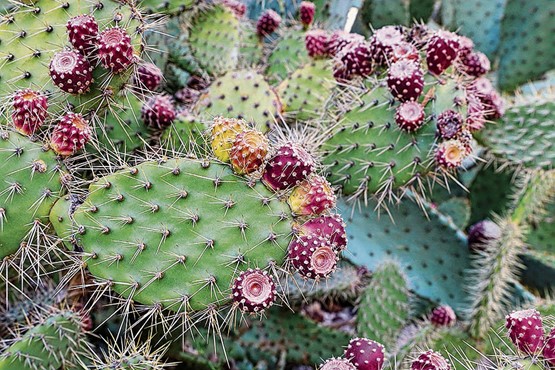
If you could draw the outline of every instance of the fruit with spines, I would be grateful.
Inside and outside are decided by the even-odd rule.
[[[457,35],[449,31],[439,30],[432,36],[428,42],[426,53],[426,60],[429,71],[437,75],[442,74],[445,70],[451,66],[457,57],[459,50],[459,43]]]
[[[357,370],[381,370],[384,364],[385,358],[385,348],[381,343],[365,338],[354,338],[349,343],[345,351],[344,356],[354,365]]]
[[[363,36],[358,34],[349,33],[339,30],[332,32],[327,45],[327,49],[330,56],[334,57],[338,55],[342,51],[357,43],[364,42],[365,40]]]
[[[91,138],[92,130],[88,121],[81,114],[69,113],[60,118],[51,135],[50,146],[58,155],[65,156],[70,156],[83,149]]]
[[[313,58],[317,58],[326,57],[328,53],[329,34],[324,30],[317,29],[315,30],[311,30],[306,32],[305,39],[305,46],[309,56]]]
[[[66,26],[70,43],[75,49],[80,51],[85,57],[89,56],[95,52],[99,33],[99,28],[98,24],[93,16],[86,14],[82,14],[69,19]]]
[[[211,147],[216,158],[223,162],[230,162],[230,150],[232,149],[236,136],[240,133],[248,129],[247,123],[241,119],[220,117],[213,118],[213,123],[211,129]]]
[[[403,35],[399,28],[395,26],[384,26],[375,31],[370,40],[372,47],[372,51],[373,59],[377,65],[385,66],[391,59],[393,46],[404,41]]]
[[[501,237],[501,230],[499,226],[494,222],[486,219],[478,222],[474,224],[469,228],[468,233],[468,245],[470,249],[474,251],[478,251],[482,250],[489,244]]]
[[[313,215],[318,215],[334,207],[336,202],[336,197],[332,188],[328,181],[320,175],[312,174],[293,189],[289,197],[288,202],[294,214],[306,216]]]
[[[259,37],[263,37],[269,35],[273,33],[277,30],[281,23],[281,17],[273,10],[269,9],[262,14],[257,21],[256,26],[257,33]]]
[[[138,66],[136,78],[136,82],[140,87],[150,91],[155,91],[159,88],[163,78],[163,74],[161,70],[155,64],[151,63],[143,63]]]
[[[338,254],[332,247],[331,243],[326,238],[315,235],[307,234],[309,235],[296,235],[288,248],[288,259],[297,272],[304,278],[319,280],[328,276],[335,271],[338,259]]]
[[[555,328],[553,328],[547,335],[545,339],[545,344],[542,353],[543,356],[546,361],[553,366],[555,366]]]
[[[526,310],[514,311],[506,316],[506,322],[505,327],[507,328],[509,337],[515,346],[521,351],[527,354],[532,355],[542,351],[544,344],[544,336],[542,318],[539,312],[535,309],[528,309]]]
[[[315,4],[309,1],[302,1],[299,6],[299,17],[301,22],[305,28],[309,27],[313,22],[315,16],[316,8]]]
[[[420,61],[420,57],[419,52],[415,45],[404,41],[391,45],[391,63],[396,62],[403,59],[416,61]]]
[[[170,96],[161,94],[150,96],[141,108],[141,117],[146,125],[154,129],[164,129],[172,124],[177,114],[173,103],[173,100]]]
[[[448,305],[442,305],[433,309],[430,315],[429,319],[432,324],[439,327],[446,327],[453,326],[456,322],[457,317],[455,313],[452,308]]]
[[[263,182],[271,189],[278,191],[284,190],[292,187],[298,184],[310,175],[315,170],[315,159],[301,146],[294,143],[285,143],[278,148],[276,152],[268,161],[263,174]]]
[[[360,42],[355,42],[342,50],[335,56],[334,63],[334,70],[333,75],[338,80],[349,80],[356,76],[365,77],[371,74],[373,69],[372,62],[372,52],[370,43],[364,41]]]
[[[460,57],[461,67],[462,71],[470,76],[479,77],[486,74],[490,71],[491,67],[491,63],[486,55],[480,52],[471,52]]]
[[[324,363],[320,365],[319,370],[357,370],[355,366],[347,359],[341,358],[329,358],[331,359],[327,359]]]
[[[436,165],[441,168],[449,170],[455,169],[461,166],[463,161],[468,155],[468,150],[462,141],[456,139],[452,139],[439,143],[434,153]]]
[[[244,271],[234,280],[232,288],[232,298],[234,303],[244,312],[255,313],[260,312],[268,308],[274,303],[277,294],[273,278],[265,271],[257,268]]]
[[[17,131],[25,135],[32,135],[44,124],[48,114],[48,97],[42,92],[29,89],[24,89],[16,92],[13,97],[12,107],[13,107],[11,116],[13,125]]]
[[[50,63],[50,75],[55,85],[63,91],[72,94],[80,95],[88,92],[93,81],[93,77],[92,73],[93,69],[88,60],[78,52],[74,50],[69,50],[56,53],[53,57]]]
[[[116,26],[103,30],[98,37],[98,50],[97,52],[101,65],[115,74],[122,73],[132,65],[134,61],[134,52],[131,38],[125,29]]]
[[[397,99],[404,102],[404,101],[415,100],[422,94],[424,85],[424,77],[418,63],[412,60],[406,59],[402,59],[390,65],[388,72],[387,84],[392,95]]]
[[[442,139],[446,140],[455,139],[459,137],[462,132],[464,126],[463,118],[461,114],[453,110],[447,110],[440,113],[437,118],[437,128],[438,136]]]
[[[331,215],[323,215],[307,221],[301,225],[298,226],[298,233],[301,235],[308,236],[310,235],[323,238],[329,241],[334,250],[339,252],[344,250],[347,246],[347,234],[345,228],[345,223],[339,214],[333,214]]]
[[[432,350],[428,350],[419,354],[417,358],[411,363],[411,370],[450,370],[451,367],[448,361],[439,353]]]
[[[404,102],[396,108],[395,121],[399,128],[407,132],[414,132],[424,125],[425,121],[425,113],[423,108],[418,102],[411,101]]]
[[[229,153],[231,164],[235,172],[240,175],[249,174],[260,169],[265,161],[269,148],[269,144],[267,138],[260,132],[256,130],[248,130],[240,133],[236,136],[230,149]]]

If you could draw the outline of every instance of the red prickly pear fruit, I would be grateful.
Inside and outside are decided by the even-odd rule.
[[[383,344],[364,338],[354,338],[349,343],[344,355],[352,364],[354,364],[357,370],[381,370],[384,364],[385,352]]]
[[[486,245],[490,242],[499,239],[501,236],[501,229],[495,222],[488,220],[483,220],[474,224],[469,228],[467,241],[469,249],[473,251],[481,251],[485,250]]]
[[[331,358],[327,360],[321,365],[320,364],[319,370],[357,370],[355,366],[350,363],[347,359],[339,358]]]
[[[201,92],[197,90],[187,87],[182,88],[184,89],[178,90],[175,94],[175,98],[180,102],[190,107],[196,102],[197,102],[201,94]]]
[[[260,312],[268,308],[274,303],[276,296],[276,289],[272,277],[265,271],[258,268],[245,270],[234,280],[232,287],[232,298],[235,304],[244,312],[255,313]]]
[[[259,169],[263,164],[268,153],[269,145],[267,138],[261,132],[253,130],[249,130],[240,133],[236,136],[229,153],[232,166],[235,172],[240,175],[249,174]]]
[[[106,29],[99,35],[98,42],[98,57],[103,67],[115,74],[125,71],[134,62],[134,52],[130,37],[126,30],[116,26]]]
[[[300,146],[292,143],[286,143],[280,147],[274,155],[269,160],[265,168],[262,179],[266,186],[275,191],[285,190],[296,185],[305,179],[314,171],[315,165],[314,158],[304,149]]]
[[[475,132],[480,130],[484,128],[486,122],[485,115],[484,116],[485,111],[484,106],[479,98],[473,93],[468,93],[466,98],[467,102],[467,110],[466,125],[471,132]]]
[[[417,48],[414,45],[404,41],[400,42],[391,46],[391,63],[404,59],[408,60],[412,60],[418,63],[420,59],[420,55]]]
[[[299,12],[301,23],[306,27],[310,26],[313,23],[316,9],[316,7],[314,3],[307,1],[302,1],[299,7]]]
[[[457,168],[461,166],[463,161],[467,156],[467,150],[465,146],[461,141],[456,139],[452,139],[439,144],[435,152],[435,159],[436,163],[440,168],[449,169],[453,169]]]
[[[555,328],[553,328],[547,336],[545,341],[545,345],[542,352],[544,358],[550,365],[555,366]]]
[[[269,35],[275,32],[280,25],[281,21],[281,17],[274,11],[270,9],[264,12],[259,18],[256,25],[257,34],[261,37]]]
[[[437,133],[440,138],[447,140],[457,138],[461,133],[463,129],[463,124],[464,124],[462,116],[459,113],[449,109],[439,114],[437,118]]]
[[[55,85],[65,92],[72,94],[83,94],[88,92],[93,81],[92,71],[93,69],[87,59],[78,52],[74,50],[57,52],[51,60],[49,68],[51,77]]]
[[[466,152],[465,153],[466,156],[470,156],[473,152],[474,151],[473,146],[473,137],[469,130],[465,129],[463,129],[459,135],[457,137],[458,140],[462,143],[465,148]]]
[[[337,56],[342,50],[349,48],[353,44],[362,42],[366,41],[362,35],[349,33],[342,31],[338,30],[333,32],[330,37],[326,48],[329,55],[333,57]]]
[[[431,350],[429,350],[422,353],[412,362],[411,366],[411,370],[450,370],[451,368],[448,361],[439,353],[435,352]]]
[[[48,115],[48,99],[46,95],[40,92],[29,89],[24,89],[15,93],[13,97],[13,110],[11,115],[14,126],[17,131],[28,136],[34,134],[45,121]]]
[[[93,16],[85,14],[73,17],[67,22],[66,26],[70,42],[76,50],[77,50],[86,57],[95,51],[99,33],[99,27],[94,17]]]
[[[71,155],[82,149],[91,138],[92,130],[87,120],[85,120],[81,114],[69,113],[61,117],[53,131],[50,146],[58,155],[65,156]]]
[[[387,84],[392,95],[398,100],[403,101],[415,100],[422,94],[424,86],[424,79],[422,70],[420,68],[418,63],[411,60],[403,59],[392,64],[388,71]]]
[[[470,85],[469,90],[477,96],[483,104],[484,110],[484,115],[485,119],[497,119],[503,116],[505,109],[503,100],[497,92],[490,81],[484,77],[479,77]]]
[[[475,77],[479,77],[489,72],[491,68],[491,64],[487,56],[480,52],[471,52],[461,57],[460,56],[461,68],[462,72],[466,73],[467,75]]]
[[[514,311],[506,316],[506,327],[508,330],[509,337],[513,343],[518,349],[527,354],[530,355],[536,354],[542,350],[544,345],[544,334],[542,320],[540,313],[534,309],[530,309],[526,310]]]
[[[334,77],[338,80],[348,80],[356,76],[369,76],[372,72],[372,56],[370,44],[367,42],[354,42],[337,54],[334,66]]]
[[[331,275],[335,271],[338,259],[337,253],[332,247],[329,241],[324,238],[313,235],[297,235],[291,242],[288,248],[288,259],[299,274],[304,278],[315,279],[325,278]]]
[[[301,215],[305,216],[312,215],[318,215],[336,206],[336,197],[330,183],[326,179],[319,175],[312,174],[311,176],[304,180],[294,188],[288,199],[289,206],[295,215]]]
[[[427,65],[430,72],[434,74],[439,75],[452,65],[458,54],[459,48],[459,40],[457,35],[449,31],[439,30],[431,38],[428,43],[426,57]]]
[[[457,317],[455,313],[451,307],[447,305],[443,305],[437,307],[432,310],[430,317],[430,322],[436,326],[441,327],[448,327],[453,326],[456,322]]]
[[[215,117],[211,129],[211,146],[216,158],[223,162],[230,162],[230,151],[237,135],[243,131],[247,131],[248,127],[246,121],[240,119],[219,117]]]
[[[177,114],[171,98],[166,95],[153,95],[142,107],[141,112],[141,116],[145,124],[150,127],[156,129],[163,129],[171,125]]]
[[[305,39],[305,46],[307,50],[309,56],[314,58],[327,57],[328,53],[329,36],[327,31],[321,30],[311,30],[306,32]]]
[[[161,70],[154,64],[150,63],[145,63],[138,66],[136,80],[140,88],[144,88],[150,91],[154,91],[157,90],[161,83],[163,78],[163,74]]]
[[[474,46],[474,42],[469,38],[465,36],[459,35],[458,38],[459,45],[458,56],[461,58],[467,55],[472,52],[473,52]]]
[[[375,31],[370,41],[372,49],[372,54],[374,62],[378,65],[384,66],[385,65],[393,60],[392,56],[393,46],[405,42],[403,34],[399,28],[395,26],[385,26]]]
[[[346,225],[340,215],[336,214],[331,215],[324,215],[311,219],[298,227],[298,233],[305,236],[312,235],[316,237],[321,237],[329,241],[334,250],[340,252],[346,249],[348,239],[345,229]]]
[[[414,132],[424,125],[425,114],[422,105],[414,101],[408,101],[400,104],[396,109],[395,120],[400,129],[407,132]]]
[[[222,5],[223,5],[230,9],[234,13],[236,17],[240,19],[243,18],[246,13],[247,7],[246,9],[246,5],[236,0],[222,0]]]

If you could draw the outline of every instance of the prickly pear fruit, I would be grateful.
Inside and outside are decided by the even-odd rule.
[[[265,136],[261,132],[254,130],[249,130],[239,133],[236,137],[230,150],[229,154],[232,166],[235,172],[240,175],[249,174],[259,169],[263,164],[269,149],[269,143]]]
[[[350,362],[354,364],[357,370],[379,370],[383,367],[385,355],[384,346],[377,342],[364,338],[354,338],[349,343],[345,352],[345,357],[350,360]]]
[[[69,113],[61,118],[53,131],[50,146],[58,155],[69,156],[82,149],[91,138],[92,130],[88,123],[81,114]]]
[[[307,1],[302,1],[299,7],[299,13],[300,19],[302,24],[306,27],[310,26],[313,23],[316,9],[316,7],[314,3]]]
[[[401,101],[415,100],[422,94],[424,86],[424,80],[423,73],[417,62],[407,59],[401,59],[391,65],[388,71],[387,83],[390,91],[395,98]]]
[[[256,25],[257,34],[261,37],[272,34],[280,25],[281,21],[281,17],[274,11],[270,9],[263,13],[259,18]]]
[[[402,33],[397,26],[385,26],[375,31],[370,41],[372,46],[372,53],[374,61],[379,65],[385,65],[388,61],[392,60],[392,56],[393,46],[405,41]]]
[[[55,54],[50,63],[50,75],[55,85],[65,92],[72,94],[83,94],[89,91],[91,83],[93,82],[92,70],[93,70],[88,60],[78,52],[74,50],[70,50],[68,51],[62,51]]]
[[[218,117],[214,117],[213,124],[211,130],[211,147],[216,158],[223,162],[230,162],[230,151],[237,135],[248,128],[246,121],[241,119]]]
[[[126,30],[116,26],[105,30],[98,36],[98,56],[102,66],[116,74],[123,72],[133,63],[133,46],[129,35]]]
[[[234,280],[232,288],[232,299],[243,312],[249,312],[254,313],[262,311],[271,306],[275,300],[276,296],[276,289],[272,277],[265,271],[258,268],[245,270]]]
[[[329,241],[324,238],[313,235],[299,235],[291,241],[288,250],[288,259],[302,277],[317,280],[321,278],[325,278],[335,271],[338,259],[337,253],[332,247]]]
[[[437,130],[438,134],[441,138],[446,140],[453,139],[457,138],[461,133],[463,129],[463,119],[460,113],[454,111],[449,109],[439,114],[437,121]]]
[[[427,45],[426,60],[429,71],[437,75],[439,75],[452,65],[458,54],[459,50],[459,43],[457,35],[449,31],[439,30],[431,37]]]
[[[413,132],[419,129],[425,122],[425,115],[423,107],[418,103],[414,101],[408,101],[403,103],[396,108],[395,120],[397,125],[403,130],[407,132]]]
[[[553,328],[547,336],[545,341],[545,345],[542,352],[544,358],[547,362],[553,366],[555,366],[555,328]]]
[[[437,307],[433,309],[430,318],[430,322],[436,326],[442,327],[446,327],[453,326],[456,321],[456,314],[450,306],[446,305],[442,305]]]
[[[327,32],[323,30],[311,30],[306,32],[305,39],[305,46],[307,50],[309,56],[315,58],[324,57],[328,55],[328,50],[329,36]]]
[[[281,146],[268,162],[263,175],[263,182],[271,189],[275,191],[283,190],[294,186],[302,181],[310,175],[314,170],[315,162],[311,155],[304,149],[300,146],[292,143],[286,143]]]
[[[347,359],[339,358],[331,358],[327,360],[321,365],[320,364],[319,370],[357,370]]]
[[[171,98],[166,95],[154,95],[144,104],[141,110],[141,116],[146,125],[155,129],[163,129],[167,127],[172,123],[176,116],[176,112]]]
[[[298,231],[300,235],[313,235],[317,237],[321,237],[327,239],[335,250],[339,252],[345,249],[347,245],[347,236],[345,228],[346,226],[340,215],[335,214],[333,215],[323,215],[310,220],[301,225]]]
[[[162,71],[154,64],[150,63],[143,63],[138,67],[136,79],[138,84],[140,88],[145,88],[150,91],[154,91],[158,89],[162,81],[163,77]]]
[[[11,117],[16,130],[26,135],[32,135],[45,121],[47,117],[48,101],[47,97],[41,92],[28,89],[24,89],[15,93],[13,99],[13,109]]]
[[[542,320],[540,313],[534,309],[530,309],[526,310],[514,311],[506,316],[506,327],[508,330],[509,337],[516,347],[527,354],[532,355],[537,353],[542,350],[544,343],[544,336]]]
[[[90,15],[84,14],[73,17],[69,19],[66,25],[69,39],[74,48],[80,52],[85,56],[91,55],[95,51],[99,33],[99,27],[94,17]]]
[[[440,353],[429,350],[422,353],[412,362],[411,366],[411,370],[450,370],[451,368],[448,362]]]
[[[318,215],[331,208],[335,207],[336,199],[335,195],[330,183],[324,178],[322,176],[313,174],[295,187],[289,197],[288,202],[294,214],[299,215]]]
[[[467,157],[467,149],[462,141],[455,139],[453,139],[440,143],[436,149],[435,154],[435,160],[437,165],[442,168],[449,169],[455,169],[462,165],[463,160]]]

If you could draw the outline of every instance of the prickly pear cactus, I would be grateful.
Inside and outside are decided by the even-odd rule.
[[[5,351],[0,354],[0,369],[19,369],[24,370],[45,369],[74,368],[78,367],[78,354],[84,341],[80,326],[81,318],[76,314],[70,311],[60,311],[42,317],[27,328],[20,328],[26,330],[22,335],[12,340],[8,340],[9,345]]]
[[[192,152],[199,153],[206,145],[206,138],[203,134],[206,129],[206,125],[193,116],[181,115],[176,118],[172,125],[165,130],[161,139],[162,145],[169,150],[184,153]]]
[[[281,104],[277,95],[265,80],[263,76],[253,70],[239,70],[229,72],[212,82],[206,93],[201,96],[194,109],[200,116],[209,119],[218,115],[229,115],[242,118],[249,122],[254,123],[259,130],[266,131],[273,126],[281,112]]]
[[[0,131],[0,174],[3,180],[0,186],[0,256],[3,258],[16,252],[24,240],[37,238],[41,233],[41,228],[48,223],[48,217],[51,207],[62,194],[62,185],[63,171],[53,152],[39,143],[32,142],[27,138],[17,133],[9,131]]]
[[[291,73],[304,64],[310,61],[305,45],[305,31],[300,27],[294,27],[285,31],[272,50],[268,58],[268,67],[265,74],[269,77],[269,81],[273,84],[282,81]]]
[[[250,267],[269,268],[283,264],[291,233],[291,221],[287,204],[279,202],[271,192],[260,183],[249,183],[233,174],[228,166],[215,162],[187,159],[173,159],[168,161],[148,162],[109,175],[90,185],[88,198],[74,213],[78,240],[89,259],[89,271],[98,279],[111,283],[115,291],[137,302],[149,305],[160,304],[173,311],[203,310],[210,306],[229,302],[231,283],[240,270]]]
[[[148,12],[169,14],[173,15],[181,13],[188,10],[195,4],[195,0],[168,0],[161,2],[154,0],[140,0],[138,3]]]
[[[41,0],[31,12],[26,6],[21,6],[8,15],[4,16],[0,24],[0,53],[7,56],[6,62],[0,66],[0,97],[5,99],[11,96],[15,91],[26,88],[37,88],[50,92],[49,101],[49,112],[53,117],[64,111],[69,103],[79,112],[88,112],[106,104],[127,83],[132,71],[132,67],[122,73],[114,74],[100,66],[94,68],[93,73],[94,81],[90,87],[90,91],[84,94],[74,95],[64,92],[54,84],[50,74],[49,65],[55,54],[71,44],[67,34],[66,24],[72,17],[87,14],[92,15],[100,26],[100,31],[113,27],[123,28],[130,37],[134,55],[138,57],[143,50],[142,33],[145,27],[141,15],[134,5],[112,0],[104,0],[93,2],[73,0],[61,4],[56,0]]]

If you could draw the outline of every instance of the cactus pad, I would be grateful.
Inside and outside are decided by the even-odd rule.
[[[223,76],[213,81],[207,92],[201,96],[195,107],[200,116],[210,119],[215,116],[220,115],[230,116],[241,118],[256,125],[256,128],[262,131],[266,131],[274,124],[275,120],[281,111],[281,105],[278,97],[274,91],[263,78],[263,76],[254,71],[248,70],[240,70],[238,71],[230,71]]]
[[[161,139],[162,144],[167,149],[183,153],[187,153],[194,149],[197,154],[198,150],[205,146],[206,142],[203,133],[206,129],[205,124],[194,117],[182,115],[177,117],[170,127],[165,130]]]
[[[90,187],[90,194],[84,203],[76,209],[74,217],[78,233],[77,237],[85,252],[92,256],[88,263],[89,270],[98,279],[113,281],[113,289],[124,296],[147,305],[160,304],[173,311],[200,310],[229,301],[232,281],[240,271],[250,267],[266,268],[270,264],[283,265],[291,231],[289,210],[286,204],[279,202],[260,182],[249,188],[247,181],[233,175],[229,167],[221,164],[187,159],[173,159],[166,162],[146,162],[134,168],[127,169],[102,178]]]
[[[5,131],[0,133],[0,176],[2,180],[0,187],[0,256],[4,257],[17,251],[21,243],[33,228],[35,222],[46,222],[51,208],[62,192],[61,171],[55,155],[52,150],[46,150],[41,144],[30,142],[28,138],[15,133]]]
[[[266,74],[272,84],[282,81],[291,73],[304,64],[310,61],[305,45],[305,33],[303,29],[295,27],[286,31],[278,41],[268,58],[268,67],[266,71]]]

